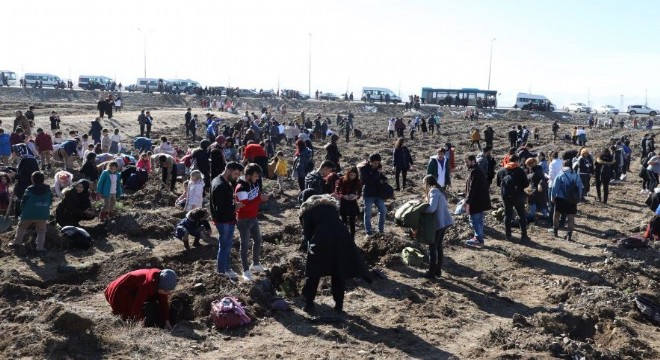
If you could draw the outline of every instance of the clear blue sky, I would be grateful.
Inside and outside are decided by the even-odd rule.
[[[501,92],[500,105],[512,105],[516,92],[531,92],[545,95],[559,105],[572,101],[619,104],[620,94],[624,95],[624,105],[643,102],[648,88],[649,105],[660,107],[660,74],[656,69],[660,61],[660,50],[654,41],[660,31],[657,18],[660,2],[644,1],[388,1],[284,1],[117,1],[108,2],[70,1],[16,1],[3,4],[2,30],[4,49],[0,58],[0,68],[23,72],[48,72],[75,80],[79,74],[108,75],[127,85],[143,74],[143,35],[137,28],[147,28],[147,70],[150,77],[189,77],[206,85],[228,85],[255,88],[292,88],[308,91],[309,32],[312,36],[312,89],[340,93],[347,89],[359,93],[361,86],[387,87],[404,95],[419,94],[421,87],[487,88],[490,45],[494,37],[491,88]]]

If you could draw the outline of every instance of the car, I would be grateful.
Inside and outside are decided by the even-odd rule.
[[[322,93],[320,94],[319,95],[319,100],[337,101],[339,98],[336,94],[332,93]]]
[[[628,113],[628,114],[632,115],[641,114],[646,114],[651,116],[655,116],[659,114],[660,114],[660,111],[651,108],[645,105],[630,105],[627,107]]]
[[[595,114],[609,114],[618,115],[619,111],[620,110],[611,105],[602,105],[600,106],[594,107],[593,110]]]
[[[274,90],[263,90],[258,93],[258,96],[261,98],[267,99],[265,98],[272,99],[276,97],[276,94]]]
[[[236,94],[238,97],[242,97],[249,98],[257,97],[257,93],[255,91],[247,89],[239,89]]]
[[[591,108],[585,104],[583,103],[578,102],[574,103],[568,103],[570,104],[564,106],[563,109],[564,111],[569,112],[574,111],[572,112],[580,113],[582,112],[589,113],[591,112]]]
[[[129,92],[134,92],[139,91],[136,84],[131,84],[127,86],[126,85],[124,89]]]

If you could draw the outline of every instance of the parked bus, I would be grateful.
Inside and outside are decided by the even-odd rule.
[[[363,87],[362,92],[361,101],[375,102],[377,101],[382,102],[386,102],[388,95],[389,97],[389,102],[396,104],[400,103],[402,101],[400,97],[395,94],[392,90],[386,88],[372,87]]]
[[[428,104],[434,104],[442,106],[454,106],[458,107],[475,106],[478,108],[483,108],[488,107],[493,108],[497,107],[497,90],[482,90],[474,88],[450,89],[439,89],[424,87],[422,90],[421,98]]]
[[[525,110],[550,111],[555,111],[556,109],[555,105],[546,97],[543,95],[538,95],[523,93],[518,93],[516,97],[516,102],[514,108]]]
[[[15,86],[17,83],[17,77],[15,72],[7,70],[0,70],[0,86]]]
[[[95,75],[80,75],[78,81],[78,87],[85,90],[108,90],[110,85],[113,81],[113,79],[105,76]]]
[[[63,81],[57,76],[51,74],[43,73],[26,73],[24,77],[27,86],[37,87],[37,81],[40,81],[42,87],[63,88]]]

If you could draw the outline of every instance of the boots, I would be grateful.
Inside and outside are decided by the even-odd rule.
[[[572,242],[572,231],[571,231],[567,232],[567,233],[565,237],[565,240],[570,242],[571,240]]]
[[[558,229],[557,227],[553,227],[553,233],[554,237],[559,237],[558,233]]]
[[[429,269],[424,275],[425,278],[433,279],[436,277],[437,273],[437,265],[431,264],[429,265]]]

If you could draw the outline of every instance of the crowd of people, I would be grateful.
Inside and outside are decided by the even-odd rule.
[[[19,221],[11,248],[23,247],[26,230],[33,225],[37,231],[36,252],[43,258],[46,254],[45,234],[53,203],[60,198],[53,215],[60,226],[77,226],[98,216],[102,222],[117,216],[116,204],[124,193],[141,189],[152,175],[160,172],[163,190],[176,192],[179,177],[185,182],[175,205],[186,211],[173,234],[187,251],[200,244],[201,238],[210,236],[213,224],[218,234],[217,273],[232,280],[251,281],[269,265],[262,263],[262,240],[259,215],[263,204],[273,200],[279,193],[297,188],[303,239],[300,247],[307,253],[306,282],[302,292],[306,300],[305,311],[314,312],[314,301],[320,277],[331,276],[335,310],[342,314],[345,280],[352,277],[368,278],[366,269],[355,244],[361,203],[363,207],[362,227],[366,237],[386,232],[386,201],[412,185],[407,173],[425,168],[421,201],[429,205],[423,209],[434,225],[428,238],[429,268],[425,275],[432,279],[442,274],[444,236],[454,221],[447,197],[459,160],[466,168],[464,199],[457,212],[467,214],[474,235],[464,243],[476,249],[485,246],[485,213],[492,208],[490,193],[494,181],[502,201],[505,239],[513,242],[513,228],[519,228],[521,243],[532,241],[527,232],[527,223],[545,224],[556,238],[565,226],[564,240],[573,241],[577,208],[586,202],[593,176],[598,200],[607,205],[610,184],[625,180],[631,164],[632,152],[628,137],[615,138],[612,145],[594,152],[586,146],[586,135],[575,134],[579,149],[547,154],[533,150],[540,141],[539,130],[517,125],[507,131],[508,150],[500,162],[493,156],[495,132],[489,124],[481,130],[473,126],[468,136],[472,145],[466,154],[457,155],[451,142],[437,148],[434,154],[415,154],[406,144],[406,128],[412,140],[415,131],[440,133],[441,116],[413,117],[405,124],[403,118],[386,119],[388,139],[393,139],[391,154],[371,153],[355,163],[343,161],[342,147],[350,145],[355,115],[338,113],[334,119],[323,115],[293,114],[291,121],[278,121],[280,115],[263,108],[259,115],[247,112],[233,123],[208,112],[204,121],[189,108],[182,117],[183,136],[199,145],[185,150],[170,142],[167,137],[151,139],[151,128],[155,119],[148,110],[142,110],[137,119],[141,133],[130,142],[116,129],[103,128],[102,117],[112,118],[112,97],[99,101],[99,114],[85,135],[71,131],[65,139],[59,128],[60,118],[54,111],[49,118],[53,135],[35,126],[33,106],[24,113],[17,111],[11,136],[0,129],[0,154],[5,165],[0,174],[0,208],[13,212]],[[139,320],[152,313],[151,323],[171,327],[167,297],[176,286],[177,276],[173,270],[141,269],[124,275],[108,286],[106,296],[116,314]],[[655,154],[654,135],[648,132],[640,144],[644,192],[654,192],[660,173],[660,156]],[[230,260],[235,230],[240,241],[240,278]],[[63,169],[55,174],[53,189],[46,185],[45,171],[60,163]],[[391,164],[396,187],[390,186],[383,165]],[[276,181],[277,191],[266,192],[265,181]],[[376,228],[371,222],[374,204],[378,212]],[[551,128],[555,142],[560,126],[556,121]],[[93,204],[102,199],[102,207],[98,213]],[[646,237],[653,237],[656,232],[650,227]]]

